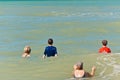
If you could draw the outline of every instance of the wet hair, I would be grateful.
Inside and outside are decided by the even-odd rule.
[[[105,47],[108,43],[108,41],[107,40],[103,40],[102,43]]]
[[[30,46],[25,46],[24,51],[24,53],[30,54],[31,53],[31,49]]]
[[[51,38],[48,39],[48,44],[52,45],[53,43],[53,39]]]
[[[83,70],[83,62],[80,62],[76,64],[79,70]]]

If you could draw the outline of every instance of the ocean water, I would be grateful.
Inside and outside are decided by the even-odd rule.
[[[120,31],[120,1],[112,1],[84,0],[79,1],[77,0],[71,1],[0,1],[0,58],[0,78],[3,80],[74,80],[71,75],[73,66],[75,63],[80,61],[84,62],[84,69],[89,72],[91,71],[91,68],[94,64],[97,68],[96,73],[93,78],[85,78],[88,80],[119,80],[120,70],[120,42],[119,44],[120,39],[119,35]],[[59,56],[56,58],[50,58],[42,59],[43,52],[45,47],[47,46],[47,42],[48,38],[54,38],[54,45],[57,47]],[[112,54],[108,55],[102,55],[98,54],[98,49],[102,46],[100,42],[104,39],[107,39],[109,43],[108,44],[112,51]],[[32,50],[30,58],[20,58],[23,52],[23,48],[27,45],[31,46]]]

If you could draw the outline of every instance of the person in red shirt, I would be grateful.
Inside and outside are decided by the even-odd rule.
[[[103,40],[102,43],[103,46],[99,49],[99,53],[111,53],[111,50],[108,46],[107,48],[108,41],[107,40]]]

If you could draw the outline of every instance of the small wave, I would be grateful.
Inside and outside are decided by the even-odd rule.
[[[105,72],[107,68],[105,67],[101,73],[100,71],[100,76],[104,76],[103,75]]]
[[[116,76],[119,76],[120,74],[120,63],[119,60],[120,62],[119,58],[117,58],[119,54],[120,56],[120,53],[114,53],[116,54],[106,55],[102,55],[101,57],[101,55],[98,57],[97,58],[96,64],[99,65],[100,68],[102,68],[102,70],[103,71],[99,72],[99,76],[103,77],[102,78],[107,80],[111,78],[112,76],[112,78]]]
[[[96,62],[97,64],[103,67],[105,66],[101,63],[99,62],[98,62]]]
[[[75,12],[71,12],[67,11],[69,12],[65,11],[61,11],[63,12],[57,11],[51,11],[51,15],[58,16],[63,16],[72,17],[76,16],[81,17],[101,17],[99,18],[103,17],[107,17],[120,18],[120,12],[79,12],[73,13]]]

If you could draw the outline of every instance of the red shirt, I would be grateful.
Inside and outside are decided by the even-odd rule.
[[[99,53],[111,53],[111,52],[110,48],[109,48],[105,46],[103,46],[103,47],[99,49]]]

